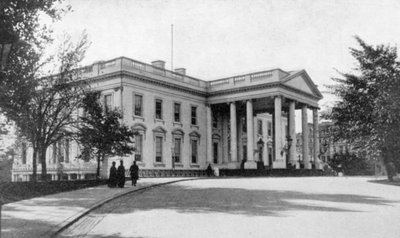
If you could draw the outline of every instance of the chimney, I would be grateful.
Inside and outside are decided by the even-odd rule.
[[[177,73],[182,75],[186,75],[186,69],[184,68],[178,68],[174,70],[176,74]]]
[[[153,66],[158,68],[165,69],[165,61],[159,60],[155,61],[153,61],[152,64]]]

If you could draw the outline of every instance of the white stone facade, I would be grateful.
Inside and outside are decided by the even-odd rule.
[[[172,176],[174,171],[180,175],[195,175],[205,170],[209,163],[218,168],[235,169],[242,167],[246,169],[256,169],[261,163],[268,168],[287,168],[288,164],[296,161],[295,128],[295,110],[307,108],[318,109],[318,101],[323,97],[304,70],[286,72],[280,69],[275,69],[211,81],[205,81],[187,76],[185,69],[178,69],[174,72],[164,69],[163,61],[155,61],[152,65],[122,57],[104,62],[98,62],[82,69],[84,79],[89,81],[93,90],[100,90],[103,103],[119,108],[123,113],[123,122],[139,132],[141,136],[136,138],[137,152],[131,156],[120,158],[110,158],[102,164],[102,173],[105,178],[112,161],[123,160],[126,168],[136,159],[144,176]],[[68,161],[64,160],[67,152],[64,145],[63,152],[53,153],[53,147],[47,151],[49,172],[53,179],[58,179],[60,169],[70,179],[81,179],[87,174],[94,174],[96,165],[92,162],[82,162],[75,158],[79,153],[79,147],[73,142],[68,142]],[[13,180],[28,180],[31,173],[31,150],[22,146],[13,167]],[[293,138],[292,147],[288,147],[287,135]],[[53,157],[64,152],[63,162]],[[318,117],[313,121],[318,123]]]

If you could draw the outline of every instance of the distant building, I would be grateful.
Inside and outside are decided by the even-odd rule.
[[[112,161],[123,159],[127,168],[135,159],[143,176],[171,176],[176,173],[195,175],[204,170],[210,162],[213,167],[232,169],[239,169],[242,164],[245,169],[256,169],[259,162],[267,168],[286,168],[297,163],[296,140],[292,139],[292,146],[288,146],[288,136],[295,139],[295,109],[302,109],[302,122],[307,120],[307,111],[312,108],[315,124],[318,125],[318,101],[323,97],[304,69],[295,72],[276,69],[239,75],[210,81],[205,81],[188,76],[183,68],[173,71],[165,70],[165,61],[155,61],[149,64],[123,57],[107,61],[95,63],[82,69],[83,74],[93,89],[101,91],[102,102],[106,108],[120,108],[123,112],[123,122],[139,133],[135,140],[136,151],[132,156],[108,158],[103,164],[102,175],[106,176]],[[67,139],[54,144],[47,152],[48,173],[51,179],[80,179],[94,175],[95,163],[81,161],[75,158],[80,153],[78,144]],[[27,143],[20,143],[19,152],[13,166],[12,175],[13,181],[30,180],[32,172],[32,150]],[[318,142],[310,144],[308,139],[302,142],[307,148],[319,148]],[[310,160],[309,153],[305,152],[304,161]],[[41,169],[39,163],[38,175]],[[312,168],[307,164],[306,169]]]

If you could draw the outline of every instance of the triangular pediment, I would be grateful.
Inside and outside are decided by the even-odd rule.
[[[323,97],[317,87],[313,82],[306,72],[306,71],[302,70],[292,74],[291,74],[283,80],[283,84],[294,89],[298,90],[316,97],[321,98]]]

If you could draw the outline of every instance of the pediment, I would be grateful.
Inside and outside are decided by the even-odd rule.
[[[322,95],[305,70],[302,70],[290,75],[284,79],[283,79],[282,83],[287,86],[292,88],[314,96],[320,98],[324,97]]]
[[[147,129],[146,125],[142,123],[136,123],[131,127],[133,131],[146,131]]]

